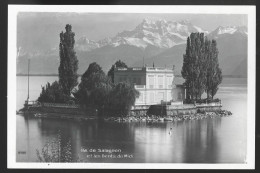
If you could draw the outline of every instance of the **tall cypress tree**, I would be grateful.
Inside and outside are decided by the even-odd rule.
[[[201,99],[201,96],[205,90],[206,72],[206,67],[205,50],[205,46],[204,33],[196,33],[197,38],[195,42],[196,52],[197,52],[195,56],[196,56],[196,69],[195,90],[195,96],[196,100],[199,99]]]
[[[72,30],[72,26],[68,24],[65,26],[66,31],[65,33],[61,32],[60,35],[60,39],[59,50],[60,58],[59,75],[59,83],[61,84],[62,88],[64,94],[69,95],[70,95],[73,88],[78,84],[77,79],[78,77],[77,73],[78,67],[78,62],[77,58],[76,53],[74,50],[74,45],[75,41],[74,38],[75,34]]]
[[[185,80],[184,84],[187,90],[187,95],[189,99],[194,100],[200,99],[203,92],[204,92],[205,88],[205,83],[206,79],[205,74],[205,47],[204,34],[202,33],[191,33],[190,37],[188,37],[187,42],[186,50],[186,54],[184,54],[183,59],[182,75]]]
[[[187,95],[188,99],[193,100],[197,100],[201,99],[201,95],[206,91],[208,100],[210,97],[212,100],[216,93],[219,85],[222,81],[222,72],[219,66],[218,57],[218,52],[216,39],[211,41],[205,38],[203,33],[192,33],[187,39],[186,52],[183,56],[183,60],[182,75],[185,80],[184,84],[187,90]]]
[[[183,55],[183,64],[181,73],[183,78],[185,79],[185,83],[184,84],[186,88],[187,92],[187,98],[189,99],[193,99],[192,88],[192,71],[191,64],[192,66],[191,51],[191,46],[190,37],[188,37],[187,40],[186,50],[186,54]]]
[[[220,67],[219,66],[218,57],[218,53],[217,44],[216,40],[212,40],[209,44],[209,49],[207,57],[207,71],[206,88],[207,98],[209,99],[211,98],[212,100],[214,96],[217,92],[219,84],[222,82],[222,71]]]

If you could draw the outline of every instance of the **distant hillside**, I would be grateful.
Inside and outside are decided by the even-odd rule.
[[[219,52],[219,57],[218,55],[220,67],[222,68],[223,75],[247,77],[247,36],[239,34],[227,34],[223,37],[217,38],[217,45]],[[180,75],[183,63],[183,54],[185,53],[186,45],[182,44],[183,45],[178,45],[171,48],[151,58],[145,60],[145,63],[151,67],[154,61],[155,66],[164,66],[171,67],[175,64],[175,70],[176,74]],[[137,66],[142,63],[139,61],[133,65]]]
[[[88,68],[89,64],[93,62],[97,62],[103,69],[103,70],[107,72],[116,61],[120,59],[121,60],[125,62],[128,66],[133,66],[133,63],[137,61],[142,61],[143,57],[145,56],[149,56],[160,53],[163,49],[159,49],[153,46],[149,46],[144,50],[138,47],[133,46],[129,45],[122,45],[115,47],[107,46],[93,50],[89,52],[85,52],[81,51],[82,52],[77,52],[78,59],[80,63],[79,64],[79,73],[84,73],[87,68]]]
[[[154,62],[155,67],[156,66],[164,67],[165,65],[168,67],[173,67],[174,64],[175,66],[175,73],[179,75],[181,74],[181,70],[183,62],[183,54],[185,53],[186,45],[187,44],[181,44],[183,45],[178,45],[171,48],[157,55],[147,59],[145,59],[145,64],[147,64],[147,66],[152,66]],[[133,66],[140,66],[142,65],[142,61],[140,60],[133,64]]]

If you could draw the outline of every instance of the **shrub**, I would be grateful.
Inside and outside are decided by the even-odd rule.
[[[134,105],[136,98],[138,98],[140,93],[134,88],[131,84],[123,82],[121,82],[117,84],[110,93],[110,107],[117,110],[117,112],[119,112],[124,115],[127,115],[129,112],[132,106]]]
[[[38,96],[38,101],[41,102],[58,103],[67,103],[72,102],[70,101],[74,99],[69,96],[65,95],[62,91],[62,88],[60,84],[56,81],[51,84],[48,82],[45,87],[42,87],[42,91],[39,97]]]

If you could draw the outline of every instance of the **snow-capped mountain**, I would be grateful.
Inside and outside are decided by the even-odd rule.
[[[82,37],[77,41],[75,45],[75,49],[82,51],[89,51],[100,47],[100,45],[96,42],[92,40],[87,39],[87,38],[88,37],[84,36]]]
[[[248,42],[247,35],[247,27],[241,26],[235,27],[219,27],[206,36],[210,39],[216,39],[217,43],[219,64],[222,69],[222,73],[225,75],[230,75],[234,76],[247,77],[247,51],[248,53],[247,46]],[[181,44],[168,49],[150,58],[145,61],[150,67],[153,63],[157,66],[164,66],[165,64],[169,66],[175,65],[175,72],[180,75],[183,62],[183,55],[186,48],[186,44]],[[142,59],[133,64],[133,66],[137,66],[142,63]]]
[[[247,27],[243,26],[230,26],[222,27],[224,26],[219,26],[218,28],[211,32],[208,36],[209,38],[213,38],[215,39],[228,35],[232,35],[239,34],[247,37],[248,33],[247,32]]]
[[[185,45],[187,37],[193,32],[204,32],[209,39],[216,39],[217,41],[219,53],[219,62],[224,75],[237,75],[246,76],[247,65],[243,62],[247,62],[247,28],[243,26],[239,26],[223,27],[221,26],[209,33],[187,21],[183,21],[175,22],[163,20],[158,20],[154,21],[145,19],[132,30],[120,32],[113,37],[107,38],[97,41],[91,40],[84,36],[77,40],[75,44],[75,49],[79,62],[79,74],[84,73],[90,62],[96,62],[101,65],[104,71],[108,71],[113,63],[120,59],[125,62],[128,66],[135,66],[142,65],[143,57],[145,57],[145,64],[150,65],[154,63],[157,66],[176,66],[176,74],[180,74],[183,61],[183,55],[185,52],[186,45]],[[31,65],[31,74],[43,74],[58,73],[59,59],[59,47],[51,49],[45,49],[41,50],[37,49],[24,49],[22,44],[18,51],[17,66],[17,73],[27,74],[28,58],[32,58]]]
[[[109,45],[115,47],[122,45],[129,45],[139,47],[144,49],[149,45],[155,46],[159,48],[170,48],[176,45],[185,43],[188,36],[193,32],[203,32],[207,35],[208,31],[205,31],[199,27],[193,25],[187,21],[183,21],[175,22],[163,20],[151,20],[145,19],[137,26],[133,30],[125,31],[119,33],[114,37],[101,40],[96,42],[92,40],[90,40],[85,37],[80,38],[76,43],[75,48],[82,51],[88,51],[105,46]]]

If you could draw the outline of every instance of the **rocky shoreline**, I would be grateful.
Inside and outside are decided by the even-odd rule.
[[[119,117],[114,117],[104,118],[105,121],[124,122],[140,122],[144,121],[153,122],[174,121],[193,120],[198,120],[206,118],[210,118],[223,117],[231,116],[233,114],[229,111],[225,110],[219,110],[221,111],[211,112],[197,113],[192,115],[188,115],[170,116],[164,117],[153,115],[137,116]]]

